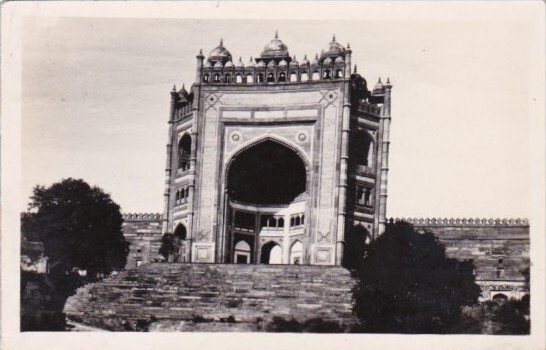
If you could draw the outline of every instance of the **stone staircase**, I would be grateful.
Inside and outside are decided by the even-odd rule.
[[[303,331],[297,326],[313,324],[325,331],[339,332],[348,330],[358,322],[352,311],[352,298],[351,289],[354,283],[349,271],[341,267],[288,265],[243,265],[221,264],[157,263],[150,263],[107,278],[99,282],[82,287],[65,303],[65,312],[69,320],[93,327],[116,331],[278,331],[279,321],[285,328]],[[314,331],[312,327],[307,331]]]

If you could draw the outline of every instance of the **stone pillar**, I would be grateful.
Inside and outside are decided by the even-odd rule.
[[[170,210],[170,198],[171,180],[172,170],[173,146],[172,148],[174,135],[173,134],[173,125],[175,117],[176,109],[176,103],[178,102],[179,96],[174,86],[171,92],[171,100],[169,122],[168,139],[166,147],[166,158],[165,179],[164,202],[164,206],[162,222],[162,235],[168,233],[169,231],[168,225],[170,220],[169,216]]]
[[[283,264],[290,264],[290,238],[289,234],[290,226],[290,213],[288,213],[283,216],[284,221],[283,234],[283,247],[282,245],[283,251]]]
[[[392,86],[388,79],[384,87],[385,89],[384,102],[380,119],[382,127],[381,156],[381,164],[379,190],[380,191],[379,198],[379,226],[378,235],[384,234],[387,221],[386,216],[387,192],[388,163],[389,147],[390,142],[389,140],[391,116],[391,92]]]
[[[343,98],[343,110],[342,119],[341,142],[340,169],[338,205],[337,230],[336,242],[335,265],[341,265],[343,260],[344,241],[346,217],[346,205],[348,158],[348,146],[350,127],[350,86],[351,64],[351,52],[349,44],[345,56],[345,78]]]

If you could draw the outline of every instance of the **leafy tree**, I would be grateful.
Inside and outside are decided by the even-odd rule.
[[[354,289],[355,311],[362,321],[363,332],[390,333],[448,333],[453,325],[456,325],[460,318],[462,306],[476,304],[480,293],[480,288],[475,282],[472,261],[460,261],[446,257],[444,249],[432,233],[417,233],[409,223],[401,222],[388,224],[384,234],[366,246],[361,264],[355,271],[359,281]]]
[[[111,200],[110,196],[97,186],[92,187],[83,180],[68,178],[54,184],[49,187],[35,186],[29,205],[29,212],[22,214],[22,233],[24,238],[43,242],[45,254],[49,259],[51,274],[61,277],[79,270],[85,270],[91,279],[114,270],[122,269],[126,263],[129,246],[121,231],[122,219],[119,206]]]
[[[170,255],[174,253],[176,247],[174,242],[175,238],[173,234],[171,234],[167,233],[162,236],[161,241],[161,245],[159,250],[159,254],[163,256],[166,260],[168,260]]]

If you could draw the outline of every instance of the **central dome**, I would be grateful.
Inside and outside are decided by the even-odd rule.
[[[264,48],[261,55],[262,57],[273,58],[282,58],[289,57],[288,50],[287,46],[278,38],[278,32],[275,33],[275,38],[270,41]]]
[[[230,61],[232,57],[230,53],[223,45],[223,40],[221,40],[219,46],[215,48],[209,53],[209,57],[208,58],[211,62],[215,61],[219,61],[223,63]]]

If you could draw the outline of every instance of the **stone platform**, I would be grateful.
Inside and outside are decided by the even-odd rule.
[[[340,267],[288,265],[254,265],[163,263],[151,263],[109,277],[100,282],[84,286],[66,301],[65,310],[68,319],[89,326],[115,331],[273,331],[280,320],[286,331],[286,325],[318,324],[322,331],[327,331],[330,324],[332,332],[347,331],[358,322],[352,311],[352,299],[351,288],[355,283],[349,271]]]

